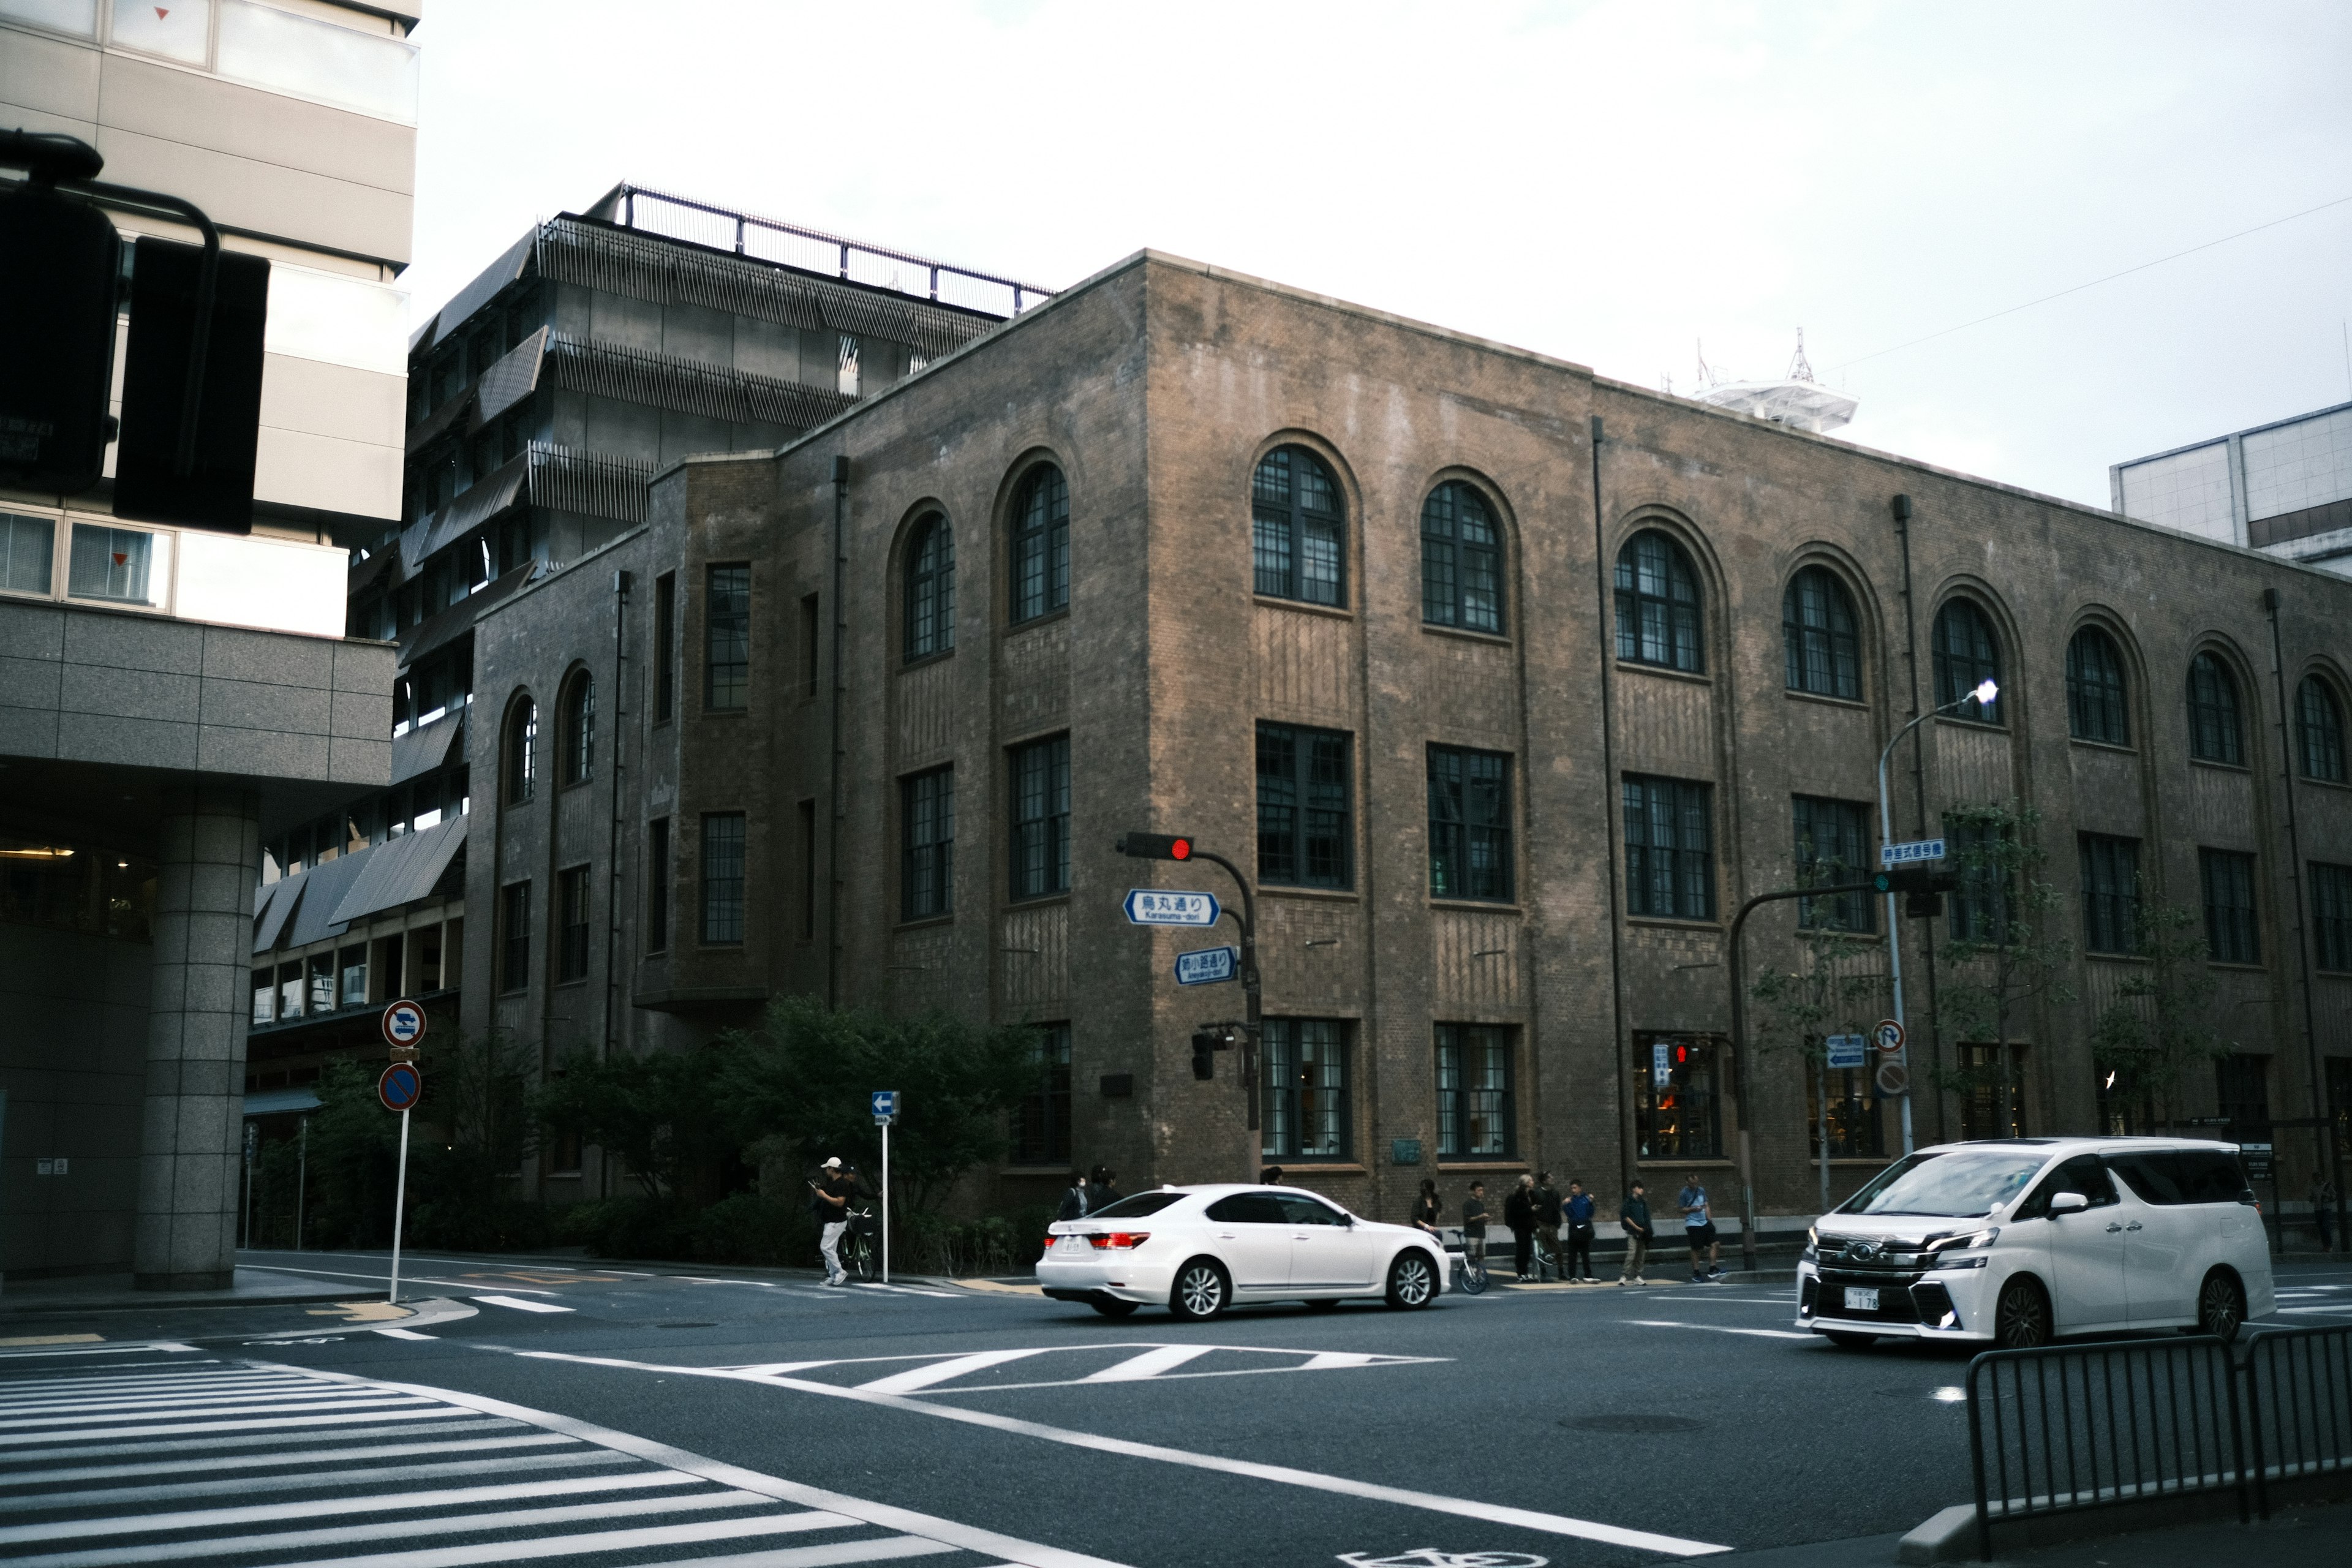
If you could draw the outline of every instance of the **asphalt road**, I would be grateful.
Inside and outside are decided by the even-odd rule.
[[[1510,1289],[1443,1300],[1432,1310],[1249,1308],[1201,1326],[1150,1310],[1118,1322],[1031,1294],[930,1284],[824,1289],[808,1277],[424,1255],[403,1269],[418,1295],[446,1303],[398,1324],[327,1304],[257,1309],[236,1320],[88,1313],[91,1341],[21,1344],[74,1330],[66,1322],[0,1326],[0,1559],[57,1567],[170,1561],[457,1568],[467,1563],[817,1564],[922,1558],[940,1563],[1268,1568],[1497,1552],[1495,1563],[1613,1565],[1901,1531],[1969,1493],[1961,1352],[1894,1344],[1848,1352],[1791,1330],[1787,1289],[1738,1285]],[[2281,1268],[2284,1322],[2352,1321],[2352,1269]],[[380,1255],[246,1255],[362,1300],[384,1272]]]

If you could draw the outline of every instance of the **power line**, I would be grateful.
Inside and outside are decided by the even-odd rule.
[[[1830,368],[1835,372],[1948,335],[2210,248],[2352,202],[2352,194],[2137,265],[1918,338],[1849,360]]]

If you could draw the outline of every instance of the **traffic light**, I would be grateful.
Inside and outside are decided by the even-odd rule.
[[[1117,843],[1117,852],[1129,857],[1181,861],[1190,860],[1192,853],[1192,842],[1188,837],[1135,833],[1120,836]]]
[[[1213,1052],[1220,1047],[1221,1037],[1216,1031],[1205,1028],[1195,1031],[1192,1037],[1192,1069],[1195,1079],[1202,1081],[1211,1081],[1214,1075]]]
[[[1942,895],[1958,890],[1959,873],[1919,868],[1908,868],[1884,871],[1874,877],[1874,885],[1880,893],[1897,892],[1905,894],[1906,918],[1929,918],[1942,915]]]
[[[0,480],[14,488],[56,495],[77,495],[99,484],[113,423],[109,412],[119,300],[121,244],[115,226],[90,203],[43,183],[37,177],[0,199]]]
[[[143,236],[135,244],[121,437],[117,452],[114,510],[122,517],[242,533],[250,531],[270,263],[263,257],[224,250],[217,255],[214,301],[205,331],[203,373],[192,383],[188,367],[197,342],[203,248]],[[195,438],[184,469],[179,459],[190,397],[196,399]]]

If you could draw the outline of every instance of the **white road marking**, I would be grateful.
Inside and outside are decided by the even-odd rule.
[[[205,1451],[184,1459],[121,1465],[80,1467],[5,1473],[7,1485],[57,1485],[84,1480],[118,1479],[183,1473],[194,1470],[268,1468],[288,1462],[279,1455],[226,1457],[210,1450],[215,1445],[205,1445]],[[305,1463],[319,1464],[361,1459],[378,1460],[425,1454],[471,1452],[488,1449],[550,1446],[568,1441],[553,1434],[533,1433],[466,1440],[412,1443],[308,1451],[301,1457]],[[464,1424],[475,1431],[499,1425],[477,1418]],[[151,1446],[143,1451],[157,1451],[196,1445],[166,1444]]]
[[[372,1274],[295,1268],[288,1266],[239,1265],[243,1267],[259,1268],[274,1272],[312,1275],[327,1278],[361,1279],[388,1286],[388,1273]],[[440,1285],[462,1290],[470,1290],[479,1287],[480,1279],[452,1279],[413,1275],[407,1278],[407,1283]],[[555,1295],[559,1292],[520,1286],[508,1286],[509,1289],[534,1295]]]
[[[857,1522],[841,1516],[813,1512],[750,1521],[715,1521],[562,1536],[550,1539],[394,1552],[290,1564],[283,1568],[457,1568],[532,1558],[659,1548],[698,1542],[781,1533],[796,1529],[830,1529]],[[807,1568],[936,1554],[960,1549],[945,1542],[901,1537],[882,1541],[843,1542],[810,1548],[730,1555],[715,1561],[769,1568]]]
[[[1669,1321],[1640,1320],[1621,1320],[1638,1326],[1673,1327],[1730,1334],[1809,1342],[1819,1337],[1809,1331],[1740,1328],[1724,1325],[1701,1324]]]
[[[961,1299],[958,1293],[940,1290],[870,1281],[853,1282],[857,1288],[943,1299]]]
[[[438,1416],[443,1413],[429,1408],[412,1410],[373,1410],[276,1419],[264,1418],[178,1423],[166,1426],[129,1426],[80,1431],[69,1434],[0,1433],[0,1445],[53,1442],[68,1437],[84,1439],[133,1437],[147,1439],[153,1436],[360,1424],[373,1421],[423,1420]]]
[[[476,1301],[509,1309],[536,1313],[572,1313],[576,1309],[549,1303],[531,1301],[503,1295],[478,1295],[472,1298]]]
[[[1212,1352],[1212,1346],[1173,1345],[1160,1347],[1126,1359],[1079,1380],[1084,1383],[1114,1383],[1153,1378]]]
[[[41,1460],[97,1458],[194,1450],[211,1452],[226,1448],[259,1447],[285,1440],[268,1430],[270,1422],[235,1423],[240,1428],[251,1429],[239,1436],[184,1436],[174,1441],[115,1442],[48,1448],[25,1458]],[[457,1421],[432,1421],[412,1426],[359,1426],[316,1436],[336,1441],[379,1437],[410,1438],[440,1433],[479,1432],[487,1424],[474,1418]],[[132,1432],[144,1432],[144,1428],[127,1428]]]
[[[2352,1312],[2352,1302],[2341,1305],[2305,1307],[2284,1307],[2277,1310],[2283,1313],[2309,1314],[2328,1314],[2340,1315]]]
[[[884,1394],[905,1394],[993,1366],[1045,1353],[1049,1347],[1031,1349],[991,1351],[950,1358],[858,1385],[865,1390]]]
[[[399,1327],[380,1327],[372,1331],[381,1336],[410,1341],[436,1342],[438,1337]]]
[[[1360,1481],[1347,1478],[1136,1442],[881,1392],[870,1386],[850,1387],[781,1376],[753,1378],[719,1369],[670,1365],[550,1352],[507,1352],[523,1357],[660,1373],[761,1382],[781,1388],[866,1403],[1096,1451],[1203,1469],[1675,1556],[1699,1556],[1732,1551],[1731,1547],[1493,1503]]]
[[[0,1351],[0,1360],[36,1358],[45,1360],[66,1356],[78,1357],[164,1352],[196,1354],[196,1347],[171,1342],[131,1342],[97,1346]]]
[[[38,1427],[52,1429],[85,1424],[132,1420],[168,1415],[177,1417],[224,1417],[264,1413],[281,1407],[271,1404],[201,1402],[168,1410],[132,1410],[0,1419],[0,1429]],[[311,1396],[302,1402],[308,1409],[371,1410],[381,1412],[383,1406],[410,1406],[420,1402],[404,1396],[359,1397],[331,1394]],[[0,1443],[20,1440],[11,1433],[0,1430]]]
[[[626,1463],[626,1458],[597,1450],[364,1468],[273,1476],[261,1480],[243,1476],[204,1481],[160,1484],[143,1487],[112,1487],[80,1492],[54,1492],[0,1499],[0,1511],[105,1506],[133,1501],[160,1501],[211,1496],[248,1495],[261,1486],[281,1489],[303,1489],[415,1479],[432,1479],[542,1468],[562,1468]],[[11,1473],[4,1478],[9,1487],[39,1484],[42,1476],[72,1472]],[[220,1468],[216,1460],[173,1468]],[[262,1463],[284,1465],[284,1456],[273,1456]],[[528,1441],[552,1441],[551,1435],[541,1435]],[[316,1462],[316,1456],[304,1456],[306,1461]]]

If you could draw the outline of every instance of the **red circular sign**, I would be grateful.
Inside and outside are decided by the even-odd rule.
[[[421,1072],[414,1064],[395,1063],[386,1068],[379,1078],[379,1099],[388,1110],[405,1111],[414,1108],[421,1098],[422,1089]]]
[[[426,1030],[426,1016],[421,1006],[415,1002],[404,999],[391,1004],[382,1016],[382,1032],[387,1043],[397,1046],[414,1045],[422,1039]]]

